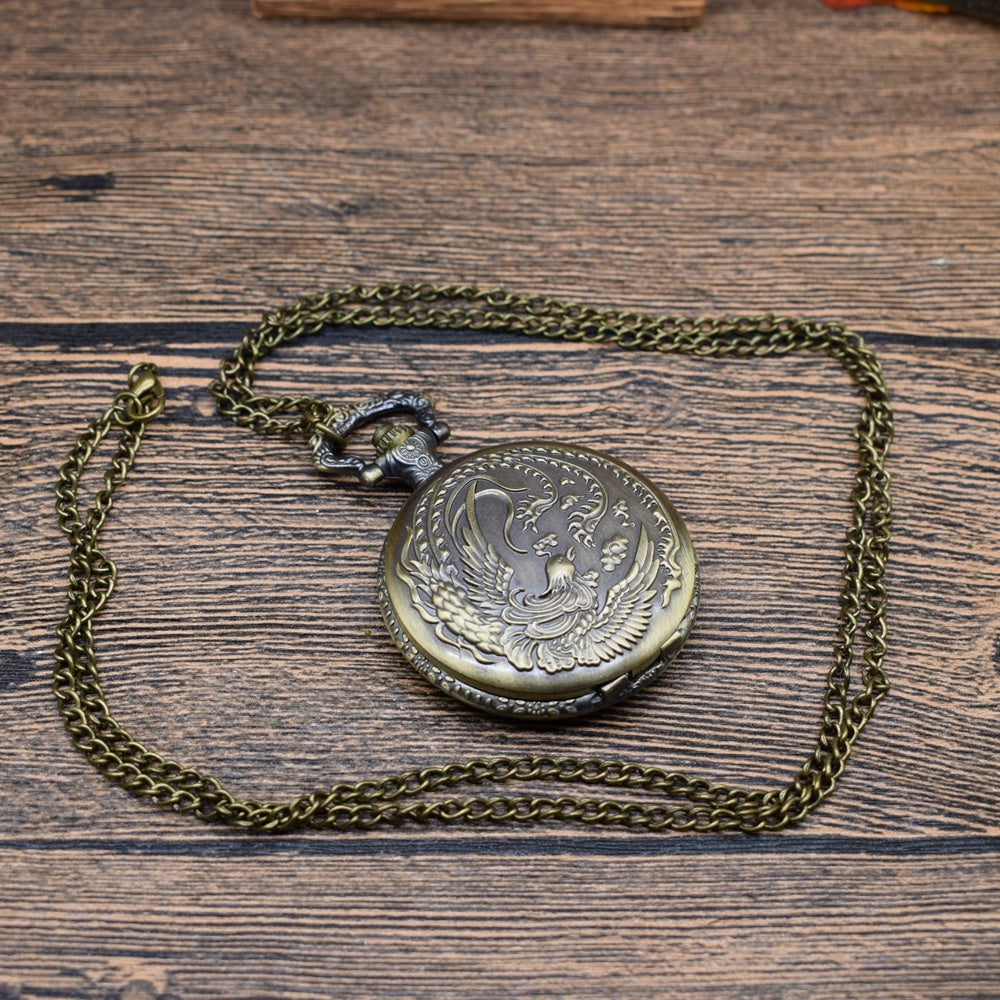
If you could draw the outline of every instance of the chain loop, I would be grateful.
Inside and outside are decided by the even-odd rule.
[[[103,696],[94,649],[93,620],[113,594],[118,569],[97,544],[117,492],[131,471],[148,422],[163,410],[164,395],[153,365],[137,365],[111,407],[81,434],[60,471],[56,488],[58,519],[71,547],[67,614],[59,629],[53,690],[72,740],[98,770],[130,792],[176,812],[263,833],[302,828],[349,830],[412,822],[553,821],[696,832],[777,830],[802,819],[834,790],[859,735],[890,686],[882,665],[886,654],[885,585],[892,511],[886,459],[894,422],[880,363],[861,338],[839,326],[770,315],[729,319],[648,316],[464,286],[403,283],[335,289],[264,316],[221,367],[211,386],[220,413],[261,433],[312,433],[341,408],[309,397],[264,397],[252,390],[256,365],[275,348],[335,326],[512,332],[561,340],[615,344],[627,349],[717,357],[780,356],[802,350],[822,353],[841,364],[865,398],[855,431],[858,459],[851,496],[851,523],[847,531],[837,636],[823,699],[821,727],[815,748],[786,787],[767,791],[735,788],[644,764],[588,758],[532,756],[449,763],[330,787],[281,804],[238,799],[211,777],[146,749],[116,722]],[[461,785],[499,785],[509,782],[542,782],[647,791],[664,799],[651,803],[612,799],[518,795],[426,798]],[[82,515],[78,493],[83,471],[112,429],[118,433],[118,444],[91,507]],[[860,634],[860,689],[851,696],[851,675]]]

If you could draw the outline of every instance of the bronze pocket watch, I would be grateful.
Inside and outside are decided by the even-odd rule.
[[[415,490],[397,517],[383,547],[378,576],[379,602],[388,630],[408,661],[431,683],[466,704],[500,715],[545,719],[579,716],[616,703],[652,681],[676,655],[691,629],[698,599],[698,571],[693,545],[680,515],[658,488],[636,470],[600,452],[550,441],[519,442],[485,448],[446,466],[437,457],[437,446],[449,429],[436,418],[429,396],[397,392],[336,412],[312,437],[315,464],[321,471],[353,471],[369,486],[391,478]],[[347,436],[362,425],[400,412],[410,414],[418,426],[385,422],[374,431],[375,458],[368,464],[342,450]]]

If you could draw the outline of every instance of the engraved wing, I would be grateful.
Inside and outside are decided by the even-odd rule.
[[[648,628],[657,591],[654,585],[660,566],[655,556],[655,548],[643,528],[639,536],[635,561],[624,578],[611,588],[601,609],[592,616],[584,616],[574,633],[574,651],[579,662],[588,665],[596,665],[625,651],[637,642]]]
[[[480,659],[484,659],[478,652],[503,656],[505,652],[501,639],[502,625],[498,618],[499,610],[508,604],[513,569],[484,537],[473,520],[473,528],[463,527],[460,553],[463,572],[459,572],[448,556],[433,539],[424,538],[418,546],[411,537],[398,572],[400,577],[410,588],[415,608],[424,620],[436,626],[435,632],[441,640],[468,649]],[[442,625],[465,642],[459,644],[440,630]],[[409,554],[414,547],[419,553]]]
[[[509,603],[510,587],[515,571],[499,554],[491,542],[486,541],[480,532],[462,528],[461,562],[464,569],[465,590],[469,599],[475,606],[494,615]]]

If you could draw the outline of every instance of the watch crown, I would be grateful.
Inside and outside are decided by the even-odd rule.
[[[378,456],[384,456],[415,434],[412,428],[399,424],[384,424],[379,426],[373,434],[372,441]]]

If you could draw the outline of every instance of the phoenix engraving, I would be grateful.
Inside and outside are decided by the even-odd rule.
[[[574,530],[574,508],[594,501],[563,492],[560,497],[547,490],[544,504],[536,499],[526,516],[510,494],[524,490],[501,488],[494,479],[471,481],[443,508],[439,503],[422,525],[412,532],[405,544],[396,573],[409,589],[415,608],[442,641],[471,652],[480,662],[489,663],[504,658],[519,671],[541,670],[551,674],[604,663],[634,646],[647,630],[660,589],[655,585],[662,564],[644,526],[640,525],[632,543],[620,530],[621,517],[614,521],[606,539]],[[561,511],[563,529],[540,534],[539,511]],[[517,520],[523,531],[541,535],[536,542],[521,548],[512,538],[512,523]],[[593,548],[594,554],[581,565],[577,546]],[[480,527],[480,516],[490,524],[489,536]],[[608,510],[605,496],[599,510]]]

